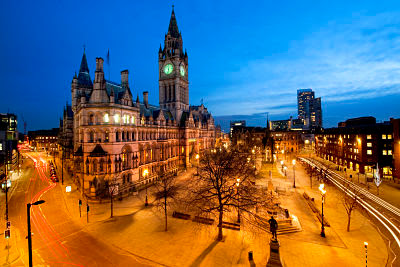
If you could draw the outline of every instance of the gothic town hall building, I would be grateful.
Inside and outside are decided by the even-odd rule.
[[[172,11],[168,30],[164,42],[164,48],[160,47],[158,52],[159,70],[159,106],[150,104],[148,100],[148,92],[143,92],[143,100],[134,99],[129,84],[129,70],[121,70],[121,82],[117,83],[105,79],[102,58],[96,58],[96,68],[93,82],[90,76],[86,56],[84,51],[78,76],[74,76],[71,87],[72,99],[71,107],[73,115],[73,167],[74,179],[79,185],[83,194],[94,197],[103,195],[107,190],[107,184],[118,185],[118,192],[124,194],[142,185],[152,182],[162,173],[174,173],[191,166],[196,162],[196,155],[204,150],[212,148],[215,142],[215,128],[213,118],[204,106],[189,106],[188,54],[183,49],[182,35],[179,31],[174,11]]]

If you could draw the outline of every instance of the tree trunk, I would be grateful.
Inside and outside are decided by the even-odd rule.
[[[350,230],[350,226],[351,218],[351,210],[350,213],[348,215],[347,232],[351,231]]]
[[[164,201],[164,205],[165,217],[165,231],[167,231],[167,198],[165,197]]]
[[[222,207],[221,209],[220,207],[219,216],[219,222],[218,226],[219,230],[218,232],[218,236],[217,240],[220,241],[223,239],[222,227],[223,213]]]
[[[377,195],[379,195],[379,186],[377,186]]]

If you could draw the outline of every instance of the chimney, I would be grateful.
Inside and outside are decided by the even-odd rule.
[[[143,94],[143,101],[146,108],[148,107],[148,91],[144,91]]]
[[[96,58],[96,71],[103,71],[103,62],[104,62],[103,58],[99,57],[101,58]]]
[[[102,82],[104,79],[103,64],[104,60],[101,58],[96,58],[96,65],[95,78],[95,82]]]
[[[129,79],[129,72],[128,70],[124,70],[122,71],[121,72],[121,84],[124,88],[124,86],[128,86],[129,84],[128,77]]]

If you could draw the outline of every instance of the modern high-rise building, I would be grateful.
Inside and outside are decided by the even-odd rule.
[[[321,98],[315,98],[315,92],[311,89],[297,89],[298,112],[298,118],[303,120],[306,129],[311,129],[318,128],[322,127],[322,115],[321,102]]]

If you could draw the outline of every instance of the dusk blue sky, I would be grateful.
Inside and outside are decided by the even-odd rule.
[[[189,92],[191,104],[198,105],[202,98],[209,110],[225,128],[230,119],[247,119],[249,125],[265,125],[267,111],[272,119],[284,119],[297,116],[296,93],[298,88],[312,88],[322,99],[324,127],[336,126],[338,122],[352,117],[372,115],[381,121],[400,116],[400,1],[340,1],[47,1],[3,1],[0,10],[0,91],[0,112],[12,112],[18,114],[21,127],[23,115],[29,130],[57,127],[66,101],[71,102],[71,82],[74,72],[78,70],[85,44],[91,76],[93,80],[96,56],[105,58],[109,48],[111,65],[111,80],[120,82],[120,70],[129,69],[131,90],[135,98],[138,92],[142,100],[142,91],[149,91],[149,102],[158,105],[158,50],[168,28],[172,4],[174,4],[178,23],[189,58]],[[105,65],[106,78],[109,71]]]

